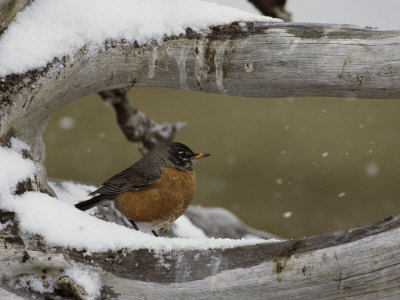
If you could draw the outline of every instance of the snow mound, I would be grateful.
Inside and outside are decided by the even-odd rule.
[[[73,263],[73,266],[69,269],[66,270],[65,274],[71,278],[75,282],[83,288],[89,295],[95,299],[101,296],[100,295],[102,284],[100,277],[97,273],[92,272],[84,268],[84,266],[80,267],[77,263]]]
[[[3,35],[0,41],[0,76],[15,73],[23,73],[29,70],[42,67],[56,57],[71,56],[83,47],[87,46],[89,53],[96,53],[104,47],[105,40],[123,40],[129,43],[137,42],[140,46],[151,41],[161,42],[164,36],[178,35],[184,33],[187,27],[197,30],[213,25],[227,24],[236,21],[259,21],[276,22],[280,20],[249,13],[238,9],[198,0],[95,0],[36,0],[16,16],[14,21]]]

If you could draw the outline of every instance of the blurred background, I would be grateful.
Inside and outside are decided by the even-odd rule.
[[[400,133],[400,100],[380,100],[325,98],[300,98],[266,99],[237,97],[159,88],[134,88],[130,93],[130,98],[138,108],[159,123],[165,122],[187,121],[188,125],[178,135],[176,140],[187,144],[195,151],[210,152],[212,156],[196,164],[197,190],[193,204],[224,207],[232,211],[249,225],[285,237],[300,237],[343,229],[379,220],[388,216],[400,213],[399,186],[400,172]],[[126,141],[116,122],[113,108],[102,101],[98,95],[90,95],[67,105],[53,114],[45,135],[47,150],[46,165],[49,177],[69,179],[83,182],[99,184],[141,158],[136,144]],[[400,1],[346,0],[335,1],[289,0],[285,8],[291,12],[293,21],[355,24],[362,26],[375,26],[381,29],[400,29],[400,19],[394,15],[400,10]],[[245,0],[211,1],[238,7],[253,12],[258,11]]]

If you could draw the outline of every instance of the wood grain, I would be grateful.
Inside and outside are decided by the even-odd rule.
[[[194,250],[188,251],[173,250],[160,253],[145,249],[133,251],[123,249],[115,253],[90,253],[68,249],[48,247],[39,236],[28,237],[18,231],[17,224],[13,223],[0,233],[0,267],[3,277],[1,287],[9,290],[12,279],[26,273],[42,273],[46,276],[53,276],[57,279],[72,262],[85,264],[86,268],[99,274],[104,285],[102,296],[121,299],[143,299],[148,298],[179,299],[211,299],[284,298],[303,299],[312,297],[319,299],[343,299],[359,297],[363,299],[397,299],[400,295],[400,257],[398,253],[400,245],[400,217],[392,217],[376,223],[362,226],[352,229],[310,237],[284,241],[276,243],[225,249]],[[14,216],[3,212],[2,219],[13,220]]]

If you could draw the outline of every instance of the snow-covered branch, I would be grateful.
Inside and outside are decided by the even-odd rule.
[[[297,299],[314,298],[318,299],[360,297],[397,299],[400,295],[398,284],[400,268],[398,257],[400,226],[400,217],[390,218],[380,222],[343,231],[313,237],[227,249],[156,251],[122,249],[116,252],[93,253],[48,246],[39,236],[24,236],[13,221],[14,215],[0,213],[0,220],[5,228],[0,233],[0,266],[3,278],[0,287],[18,292],[18,286],[21,294],[28,289],[37,296],[52,295],[56,292],[62,295],[64,291],[55,289],[66,274],[83,273],[87,276],[75,276],[78,285],[87,289],[95,287],[92,293],[103,298],[138,299],[146,298],[157,299],[205,299],[216,298],[243,299],[267,298]]]
[[[105,48],[94,55],[83,49],[69,58],[55,59],[45,67],[17,75],[9,75],[0,79],[0,114],[7,116],[0,121],[0,138],[4,138],[11,128],[18,137],[33,146],[33,158],[39,162],[43,161],[42,143],[39,137],[45,126],[50,113],[59,107],[82,96],[108,89],[134,86],[159,86],[254,97],[323,96],[378,98],[400,98],[400,55],[397,50],[400,40],[400,31],[385,31],[336,25],[303,24],[236,23],[195,32],[188,30],[183,36],[166,38],[162,43],[140,46],[115,41],[106,44]],[[38,176],[45,190],[44,172],[39,172]]]

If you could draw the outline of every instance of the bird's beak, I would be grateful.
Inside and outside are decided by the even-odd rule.
[[[195,154],[193,158],[195,159],[199,159],[204,158],[210,156],[210,154],[208,153],[197,153],[199,154]]]

